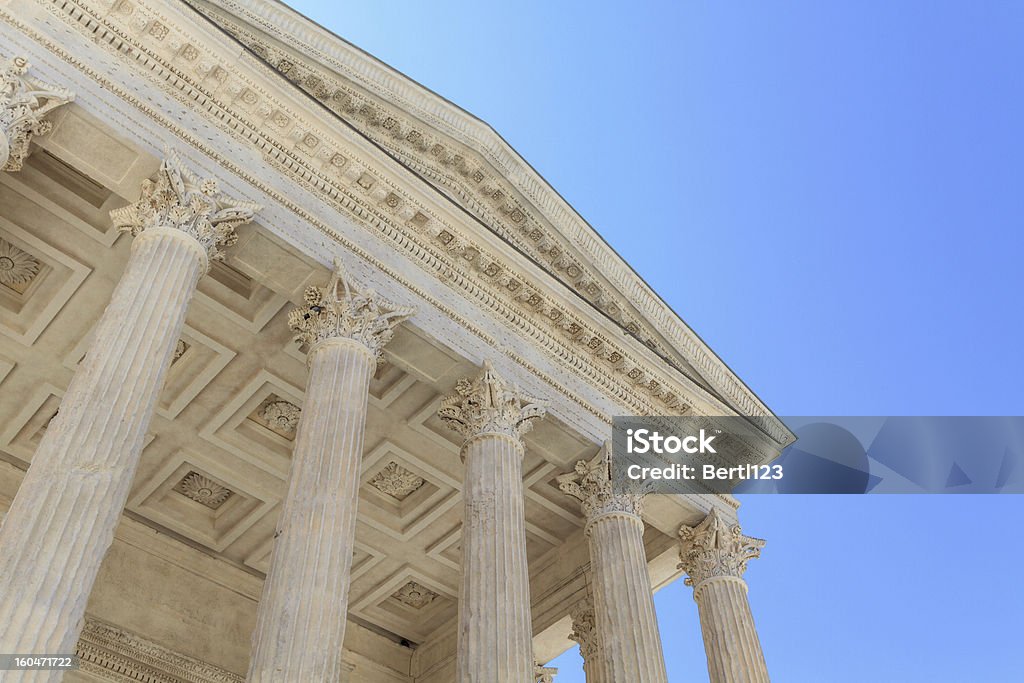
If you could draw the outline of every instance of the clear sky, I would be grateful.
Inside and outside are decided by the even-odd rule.
[[[488,122],[588,220],[779,415],[1024,415],[1021,296],[1024,291],[1024,4],[1007,0],[708,2],[340,2],[291,0],[300,11]],[[747,533],[769,540],[763,556],[748,569],[751,600],[773,680],[785,683],[1020,681],[1020,628],[1024,597],[1016,574],[1024,559],[1020,537],[1024,498],[959,496],[748,496],[740,512]],[[707,681],[695,605],[681,581],[656,595],[671,682]],[[575,649],[557,660],[559,683],[584,681]]]

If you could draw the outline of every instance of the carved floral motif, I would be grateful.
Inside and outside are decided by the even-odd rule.
[[[369,481],[370,485],[382,492],[399,500],[403,500],[423,486],[425,482],[423,478],[391,461]]]
[[[567,637],[579,644],[581,655],[585,661],[589,661],[598,656],[600,648],[598,638],[593,605],[592,601],[588,598],[577,604],[570,612],[573,630]]]
[[[560,490],[580,501],[583,514],[588,521],[606,513],[619,512],[640,516],[642,512],[642,502],[646,491],[639,487],[628,491],[620,491],[613,487],[611,478],[610,443],[606,443],[599,454],[589,462],[581,460],[576,463],[573,472],[561,475],[557,479]]]
[[[40,263],[34,256],[27,252],[0,238],[0,284],[20,290],[22,286],[31,282],[40,271]]]
[[[19,171],[29,153],[29,146],[33,137],[47,134],[52,128],[52,123],[43,118],[56,108],[73,100],[75,96],[68,90],[41,82],[25,75],[30,65],[24,57],[15,57],[2,63],[0,74],[0,171]]]
[[[678,568],[684,570],[688,575],[685,581],[686,585],[696,586],[708,578],[725,576],[741,578],[746,569],[748,561],[759,557],[761,549],[765,544],[764,540],[743,535],[739,524],[729,525],[723,520],[717,510],[713,508],[701,523],[694,527],[682,526],[679,531],[680,547],[680,561]]]
[[[111,218],[116,228],[135,236],[149,228],[162,227],[178,229],[195,238],[206,250],[212,260],[223,260],[221,248],[233,245],[237,240],[235,228],[250,221],[260,207],[253,203],[233,199],[223,194],[215,178],[200,179],[183,164],[175,151],[168,151],[154,180],[145,180],[142,185],[142,196],[133,204],[111,211]]]
[[[205,476],[194,471],[190,471],[174,488],[183,495],[211,509],[217,509],[233,494],[231,490],[217,483]]]
[[[176,344],[172,357],[172,364],[181,358],[190,347],[188,343],[183,340],[179,339]]]
[[[484,372],[474,379],[460,379],[456,386],[456,393],[442,400],[438,415],[447,426],[467,438],[482,433],[502,433],[518,438],[530,430],[534,422],[546,414],[546,403],[522,394],[516,386],[510,385],[497,373],[489,361],[485,361]]]
[[[413,315],[415,309],[393,305],[371,289],[359,289],[347,277],[340,263],[336,261],[334,273],[327,287],[310,286],[305,293],[305,305],[292,310],[288,318],[289,327],[295,334],[295,341],[309,345],[331,338],[348,338],[362,343],[372,351],[380,363],[383,359],[382,350],[392,337],[396,326]]]
[[[410,581],[393,594],[392,597],[416,609],[421,609],[435,600],[439,595],[435,592],[414,581]]]
[[[260,415],[271,427],[287,434],[291,434],[295,432],[301,415],[301,409],[297,406],[287,401],[282,400],[278,400],[269,403],[262,408]]]

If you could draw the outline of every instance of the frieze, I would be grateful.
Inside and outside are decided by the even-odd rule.
[[[242,28],[230,19],[241,19],[301,54],[287,56],[289,79],[300,86],[304,84],[302,60],[308,59],[341,75],[381,100],[354,109],[365,119],[364,133],[380,132],[379,141],[395,140],[412,145],[407,156],[394,146],[395,153],[424,161],[424,176],[439,157],[458,172],[449,177],[465,176],[476,183],[507,180],[549,221],[551,226],[584,253],[631,305],[635,306],[692,363],[742,414],[747,414],[777,439],[789,439],[767,410],[686,325],[671,311],[555,192],[540,178],[486,125],[434,96],[393,77],[386,67],[358,53],[315,26],[301,20],[291,9],[261,0],[242,4],[233,0],[211,0],[221,11],[205,9],[216,21]],[[438,149],[463,144],[481,157],[481,163],[498,169],[497,174],[487,174],[480,167],[468,174],[466,154]],[[305,89],[315,96],[323,97],[331,91],[321,72],[311,74],[313,87]],[[401,110],[387,105],[397,103],[415,114],[409,135],[402,137]],[[604,293],[591,292],[585,275],[575,288],[595,294],[595,303],[603,307],[608,300]],[[274,58],[270,47],[257,40],[255,50],[268,60]],[[445,132],[435,139],[429,138],[424,126]],[[509,192],[487,188],[492,200]],[[580,276],[573,265],[566,271],[572,279]],[[514,224],[519,217],[514,208],[508,213]],[[535,238],[542,249],[547,237]],[[608,308],[613,318],[618,313]]]
[[[76,648],[76,654],[80,659],[81,670],[105,680],[120,681],[147,681],[151,683],[179,683],[186,680],[195,683],[243,683],[243,677],[164,647],[113,625],[87,617]]]

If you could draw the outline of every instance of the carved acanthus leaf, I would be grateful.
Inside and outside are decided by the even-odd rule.
[[[44,118],[56,108],[73,100],[75,96],[69,90],[44,83],[25,75],[29,67],[28,61],[22,57],[15,57],[3,62],[0,77],[0,171],[19,171],[30,151],[29,146],[33,137],[44,135],[52,129],[52,124]]]
[[[467,438],[484,433],[502,433],[518,438],[530,430],[534,422],[546,414],[546,402],[526,396],[516,387],[507,383],[495,370],[489,360],[485,362],[484,372],[473,379],[461,379],[456,386],[456,393],[442,400],[438,413],[441,420],[452,429]]]
[[[333,275],[327,287],[310,286],[305,293],[305,304],[291,311],[288,318],[289,327],[294,333],[297,342],[309,345],[332,338],[344,338],[358,341],[371,350],[379,362],[383,359],[382,350],[393,336],[395,327],[415,313],[413,308],[393,305],[371,289],[360,289],[347,277],[340,263],[336,261]]]
[[[611,443],[606,443],[596,457],[590,461],[577,461],[573,472],[561,475],[557,479],[560,490],[580,501],[583,514],[588,521],[606,513],[617,512],[641,516],[643,499],[647,491],[639,484],[627,490],[618,490],[612,485],[610,453]]]
[[[585,661],[590,661],[599,655],[600,649],[592,600],[588,598],[578,603],[570,612],[573,630],[567,637],[579,644],[581,655]]]
[[[717,510],[713,508],[707,517],[695,527],[682,526],[679,531],[680,547],[680,561],[678,568],[687,572],[686,585],[695,586],[711,577],[742,577],[749,560],[757,558],[765,544],[764,540],[743,535],[739,524],[729,525],[723,520]]]
[[[426,482],[422,477],[392,461],[390,462],[370,480],[369,484],[381,492],[399,500],[403,500],[423,486]]]
[[[234,229],[250,221],[260,208],[257,204],[233,199],[223,194],[215,178],[200,179],[183,164],[175,151],[168,151],[154,180],[143,181],[141,198],[133,204],[111,211],[111,218],[116,228],[135,236],[149,228],[160,227],[178,229],[195,238],[206,250],[212,260],[223,260],[221,248],[233,245],[238,240]]]
[[[273,427],[288,434],[294,433],[297,427],[301,414],[301,409],[297,406],[287,401],[282,400],[278,400],[269,403],[262,408],[260,415],[265,420]]]

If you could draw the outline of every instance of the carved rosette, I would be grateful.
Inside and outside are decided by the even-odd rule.
[[[456,393],[442,400],[438,415],[447,426],[467,438],[486,433],[504,434],[518,439],[532,428],[535,421],[543,417],[546,412],[546,402],[526,396],[516,386],[508,384],[495,370],[489,360],[485,361],[484,372],[473,380],[463,379],[456,384]]]
[[[269,403],[265,406],[261,412],[261,416],[272,426],[285,432],[290,434],[296,431],[301,414],[301,409],[290,402],[280,400]]]
[[[729,526],[722,519],[717,510],[713,508],[706,518],[695,527],[682,526],[679,531],[680,547],[680,561],[678,568],[684,570],[688,575],[685,581],[686,585],[697,586],[707,579],[715,577],[730,577],[741,578],[746,569],[748,561],[759,557],[761,549],[765,544],[764,540],[747,536],[742,534],[740,525],[736,524]]]
[[[619,491],[613,487],[611,477],[610,444],[606,443],[599,454],[592,461],[577,461],[574,471],[557,477],[560,490],[580,501],[582,511],[586,519],[590,521],[602,515],[615,512],[641,516],[643,500],[646,493],[639,485],[628,491]]]
[[[118,230],[130,233],[134,237],[148,229],[157,227],[181,230],[198,241],[212,260],[222,260],[224,256],[221,249],[232,245],[238,240],[234,229],[250,221],[260,207],[254,203],[236,200],[223,194],[215,178],[200,179],[183,164],[176,152],[168,151],[154,180],[143,181],[141,198],[133,204],[111,211],[111,219]]]
[[[335,263],[335,269],[332,278],[326,287],[311,286],[307,288],[304,296],[305,304],[291,311],[288,320],[289,327],[295,334],[295,342],[311,346],[333,338],[352,339],[364,345],[374,354],[379,364],[383,359],[382,350],[392,337],[396,326],[413,315],[415,309],[391,304],[371,289],[359,289],[348,279],[339,261]]]
[[[15,57],[2,63],[2,72],[0,76],[0,170],[13,172],[21,169],[29,151],[29,146],[33,137],[47,134],[53,127],[44,117],[56,108],[73,100],[74,94],[66,89],[46,84],[25,75],[29,67],[28,61],[22,57]]]
[[[573,630],[567,637],[579,644],[581,657],[586,661],[591,661],[598,656],[600,649],[592,600],[587,598],[576,605],[570,612]]]

